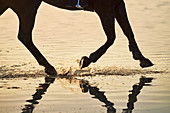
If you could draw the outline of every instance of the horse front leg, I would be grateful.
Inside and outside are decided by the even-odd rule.
[[[127,36],[129,43],[129,48],[133,55],[133,57],[135,60],[139,60],[140,61],[140,65],[142,68],[147,67],[153,66],[152,62],[148,59],[143,56],[139,49],[134,37],[134,35],[129,22],[128,19],[126,12],[125,5],[123,1],[117,6],[116,6],[115,10],[116,18],[125,35]]]
[[[36,14],[36,10],[33,10],[33,8],[28,11],[29,12],[22,10],[24,11],[18,12],[16,12],[19,18],[20,23],[19,24],[19,29],[18,38],[25,46],[31,53],[35,58],[38,62],[40,66],[41,65],[45,67],[45,72],[50,75],[55,76],[57,75],[57,73],[53,66],[49,63],[48,62],[45,57],[41,54],[39,50],[37,49],[32,40],[32,30],[34,26],[35,16]]]
[[[93,62],[94,63],[102,56],[113,43],[115,39],[115,28],[114,23],[115,25],[114,15],[110,13],[98,13],[99,17],[100,17],[103,28],[107,37],[107,40],[104,45],[102,45],[99,49],[94,52],[90,54],[89,58],[85,56],[83,57],[82,58],[80,62],[80,67],[82,68],[86,67],[91,63]]]

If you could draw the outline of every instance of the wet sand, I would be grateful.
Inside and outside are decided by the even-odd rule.
[[[168,113],[169,109],[169,91],[163,90],[167,87],[166,85],[169,81],[166,80],[166,78],[161,78],[165,81],[164,84],[159,83],[159,80],[153,79],[153,76],[148,77],[130,76],[121,76],[112,75],[108,76],[96,76],[90,77],[92,76],[74,78],[70,77],[54,79],[55,78],[42,78],[44,77],[36,78],[19,78],[4,80],[0,80],[1,87],[0,90],[0,100],[1,105],[0,108],[2,113],[12,113],[10,112],[17,113],[19,112],[24,113],[33,113],[31,112],[40,113],[80,113],[93,113],[91,112],[98,113],[117,113],[121,112],[128,113],[127,111],[130,111],[140,113],[160,113],[163,109],[163,113]],[[162,87],[160,90],[160,86]],[[165,85],[165,87],[162,86]]]
[[[123,34],[117,23],[116,24],[116,39],[114,44],[98,62],[89,66],[90,67],[82,70],[78,69],[78,65],[77,61],[84,55],[88,55],[93,52],[103,44],[106,39],[99,19],[95,13],[79,11],[72,12],[55,8],[43,3],[39,8],[33,35],[34,42],[47,59],[55,66],[60,76],[55,79],[48,78],[44,71],[42,66],[41,68],[32,56],[21,43],[17,40],[18,24],[17,16],[10,10],[4,13],[0,18],[0,113],[107,113],[131,113],[169,113],[170,101],[170,50],[169,52],[170,32],[169,28],[170,22],[169,10],[170,4],[168,0],[160,1],[161,0],[139,1],[130,0],[126,2],[129,19],[135,34],[136,39],[141,50],[146,57],[150,58],[155,65],[149,68],[141,69],[138,61],[134,61],[128,49],[127,39]],[[68,75],[63,75],[69,71]]]
[[[0,112],[5,113],[19,113],[17,112],[26,113],[33,113],[31,112],[40,113],[94,113],[127,113],[131,112],[144,113],[159,113],[163,111],[163,113],[167,113],[169,111],[170,95],[169,96],[170,90],[166,90],[169,88],[169,81],[166,71],[147,71],[132,69],[119,69],[115,67],[107,67],[103,68],[79,70],[75,70],[71,72],[66,75],[61,75],[56,78],[48,78],[44,72],[39,76],[35,70],[30,73],[25,72],[25,74],[13,75],[7,74],[9,75],[4,77],[3,78],[1,74],[0,85]],[[60,69],[62,72],[66,72]]]

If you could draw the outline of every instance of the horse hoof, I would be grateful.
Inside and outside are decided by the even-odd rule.
[[[149,67],[153,66],[153,64],[149,59],[145,58],[140,60],[140,65],[142,68]]]
[[[91,62],[89,58],[85,56],[83,56],[80,61],[79,65],[81,69],[87,67]]]
[[[56,77],[57,75],[57,73],[55,69],[53,68],[55,67],[51,67],[49,68],[45,68],[45,73],[46,73],[51,77]]]

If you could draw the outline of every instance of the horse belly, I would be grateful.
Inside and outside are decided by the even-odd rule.
[[[43,0],[44,2],[49,4],[60,8],[64,8],[65,4],[66,4],[66,0]]]
[[[115,7],[122,1],[124,0],[106,0],[108,1],[104,0],[94,0],[94,9],[98,11],[107,12],[111,11],[112,12]]]
[[[71,8],[66,7],[67,0],[41,0],[46,3],[54,6],[60,8],[70,10],[81,10],[75,7],[71,7]],[[75,2],[76,2],[76,1],[75,0]]]

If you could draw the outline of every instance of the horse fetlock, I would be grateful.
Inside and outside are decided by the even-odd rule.
[[[57,72],[53,66],[49,66],[51,67],[45,67],[45,73],[46,73],[51,76],[57,76]]]
[[[135,60],[139,60],[143,58],[144,58],[144,57],[136,45],[136,47],[134,47],[130,45],[129,46],[129,51],[132,52],[133,57]]]
[[[144,58],[144,56],[140,53],[142,52],[133,52],[132,50],[133,59],[135,60],[139,60]]]
[[[133,52],[138,52],[139,50],[138,46],[136,45],[138,44],[129,44],[129,50]]]
[[[154,65],[149,59],[145,58],[141,59],[140,60],[140,65],[142,68],[149,67],[153,66]]]

